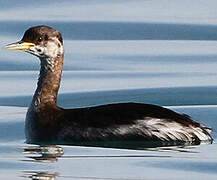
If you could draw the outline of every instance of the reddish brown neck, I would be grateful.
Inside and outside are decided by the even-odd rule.
[[[57,96],[60,85],[62,71],[63,63],[63,54],[55,59],[46,58],[48,59],[43,58],[39,59],[41,60],[41,66],[40,73],[37,85],[37,89],[36,90],[33,98],[32,105],[36,108],[47,106],[54,105],[56,106],[57,100]]]

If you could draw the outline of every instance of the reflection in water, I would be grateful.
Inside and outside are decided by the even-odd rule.
[[[23,153],[26,154],[31,154],[31,156],[26,156],[31,160],[25,160],[23,161],[38,162],[46,162],[44,163],[51,162],[57,162],[59,156],[60,158],[64,153],[62,147],[53,145],[49,146],[47,145],[45,146],[29,146],[23,147]],[[59,176],[59,174],[58,172],[50,173],[52,172],[40,171],[24,171],[22,177],[28,178],[34,180],[52,180],[56,179],[57,176]]]
[[[25,171],[23,176],[21,177],[28,178],[34,180],[52,180],[56,179],[56,177],[60,174],[56,173],[43,172],[29,171]]]
[[[49,162],[56,162],[58,157],[60,157],[64,154],[63,150],[60,146],[56,146],[52,145],[53,146],[30,146],[24,147],[24,149],[23,153],[28,154],[35,154],[35,156],[26,156],[32,160],[24,160],[26,161]]]
[[[23,161],[33,162],[37,162],[50,163],[57,162],[59,157],[68,159],[85,158],[83,159],[92,158],[101,158],[105,159],[110,158],[164,158],[172,158],[174,157],[170,154],[151,154],[147,153],[141,154],[133,153],[125,154],[112,154],[98,155],[94,154],[80,155],[64,155],[63,157],[64,152],[62,147],[54,145],[50,145],[40,146],[30,145],[32,146],[27,146],[23,147],[23,153],[28,155],[25,157],[29,160],[25,160]],[[115,178],[106,177],[108,178],[102,177],[104,178],[98,177],[94,177],[72,176],[61,176],[59,172],[55,172],[38,170],[32,170],[28,171],[23,171],[22,173],[22,177],[34,180],[54,180],[58,177],[63,177],[71,179],[113,179]],[[168,147],[167,145],[167,147],[145,148],[143,148],[144,152],[151,151],[160,151],[175,152],[194,153],[198,153],[194,150],[196,146],[172,146]]]

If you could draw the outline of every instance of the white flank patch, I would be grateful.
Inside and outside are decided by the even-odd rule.
[[[202,141],[209,141],[212,139],[208,135],[204,133],[202,128],[198,127],[191,126],[187,127],[180,124],[176,122],[169,122],[165,119],[159,119],[149,118],[145,120],[137,120],[134,125],[128,126],[129,125],[124,125],[120,127],[116,130],[114,130],[114,134],[126,135],[128,134],[135,133],[140,134],[145,136],[156,137],[164,141],[168,141],[172,140],[177,141],[182,141],[191,142],[195,140],[195,136]]]

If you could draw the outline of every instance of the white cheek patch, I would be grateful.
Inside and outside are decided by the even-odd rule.
[[[44,54],[49,57],[55,58],[56,57],[60,54],[63,54],[64,50],[63,51],[63,47],[59,40],[56,38],[52,38],[52,39],[48,41],[46,46]]]
[[[46,46],[44,54],[49,57],[53,57],[53,58],[57,56],[59,51],[58,47],[54,41],[48,41]]]
[[[44,58],[50,58],[50,59],[58,57],[58,56],[63,54],[64,53],[64,49],[63,46],[60,41],[56,38],[51,38],[53,39],[49,39],[49,41],[43,46],[38,45],[36,46],[31,47],[27,50],[25,51],[39,57]]]

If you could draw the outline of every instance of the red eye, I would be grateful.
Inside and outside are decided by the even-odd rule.
[[[38,40],[38,42],[41,42],[42,41],[42,37],[39,37]]]

